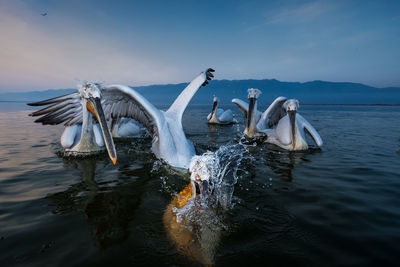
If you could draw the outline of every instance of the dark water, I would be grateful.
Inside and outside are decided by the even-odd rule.
[[[325,141],[322,150],[314,149],[304,152],[290,153],[268,145],[249,146],[239,166],[237,183],[235,184],[230,208],[213,210],[211,215],[219,220],[201,221],[197,224],[211,226],[215,223],[210,241],[204,243],[213,253],[213,263],[218,266],[259,264],[275,266],[365,266],[382,265],[397,266],[400,252],[400,108],[368,106],[301,106],[299,112],[313,124]],[[19,111],[15,107],[11,112],[3,105],[0,114],[0,266],[61,266],[136,265],[201,265],[198,261],[187,255],[167,236],[163,215],[174,195],[188,184],[189,174],[180,173],[163,166],[150,152],[150,137],[116,142],[119,159],[115,167],[105,154],[86,159],[66,159],[57,155],[62,127],[34,125],[27,111]],[[243,130],[243,121],[236,109],[232,107],[241,124],[229,126],[207,126],[205,119],[210,107],[192,106],[185,112],[184,125],[188,138],[194,142],[198,154],[237,143]]]

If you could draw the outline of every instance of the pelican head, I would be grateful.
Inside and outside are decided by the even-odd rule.
[[[200,198],[204,200],[208,198],[211,194],[213,190],[213,184],[212,180],[214,175],[216,160],[211,153],[207,153],[200,156],[194,156],[191,161],[189,169],[191,173],[190,181],[191,180],[192,197]]]
[[[255,114],[257,110],[257,105],[256,101],[261,92],[259,89],[251,88],[249,89],[248,90],[248,100],[249,104],[248,108],[246,125],[245,134],[246,136],[251,138],[257,136],[258,132],[256,126],[256,121]]]
[[[286,101],[285,102],[282,107],[284,108],[287,113],[289,117],[290,123],[290,136],[293,149],[295,148],[296,144],[296,113],[297,109],[299,106],[299,101],[295,99],[290,99]]]
[[[213,102],[213,107],[211,113],[211,118],[213,117],[216,111],[218,104],[218,98],[215,96],[214,95]]]
[[[114,165],[116,164],[117,159],[115,147],[111,134],[106,121],[103,109],[101,103],[101,84],[97,83],[89,82],[83,82],[78,88],[81,98],[83,101],[83,107],[81,108],[86,108],[97,120],[100,126],[102,133],[106,146],[108,154]]]

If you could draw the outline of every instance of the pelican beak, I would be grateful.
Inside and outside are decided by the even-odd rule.
[[[253,133],[253,128],[252,130],[254,124],[253,119],[254,121],[254,111],[256,104],[256,98],[254,97],[249,97],[248,101],[249,101],[248,113],[247,114],[246,128],[245,133],[251,137],[252,137]]]
[[[211,113],[211,119],[213,117],[216,110],[216,109],[218,102],[219,101],[214,100],[213,105],[213,107]]]
[[[293,149],[295,148],[296,144],[296,110],[289,110],[288,113],[290,121],[290,134],[291,142]]]
[[[100,125],[101,130],[104,138],[108,154],[114,165],[116,164],[117,158],[115,146],[112,139],[110,131],[107,125],[102,107],[101,103],[100,98],[96,98],[90,97],[88,102],[87,100],[87,108],[97,119]]]
[[[192,180],[191,182],[192,192],[192,196],[195,197],[204,197],[208,195],[209,195],[209,185],[207,180],[201,180],[200,174],[198,172],[196,175],[196,179]]]

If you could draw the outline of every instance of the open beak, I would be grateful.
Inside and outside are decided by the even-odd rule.
[[[252,124],[252,120],[254,119],[254,111],[256,103],[256,98],[252,97],[248,98],[249,104],[247,115],[246,128],[246,132],[249,133],[250,133],[250,128]]]
[[[296,111],[294,110],[292,111],[288,111],[288,113],[290,121],[290,133],[291,143],[294,150],[296,143],[296,122],[295,124],[296,118]]]
[[[101,105],[100,98],[95,98],[91,97],[87,103],[87,108],[97,119],[100,125],[103,136],[106,146],[108,154],[114,165],[116,164],[117,159],[115,146],[112,139],[111,134],[106,122],[103,110]]]

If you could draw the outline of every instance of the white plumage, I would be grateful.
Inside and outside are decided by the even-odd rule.
[[[308,149],[308,144],[306,140],[306,132],[310,135],[318,147],[322,147],[323,143],[322,139],[316,130],[304,117],[297,113],[297,109],[299,106],[298,100],[292,99],[286,100],[282,97],[278,97],[266,111],[257,125],[258,129],[268,135],[266,142],[274,144],[286,150],[304,150]]]
[[[233,118],[233,114],[231,110],[229,109],[228,108],[225,112],[222,108],[218,108],[218,98],[214,96],[213,103],[213,107],[211,112],[207,117],[208,123],[213,124],[228,124],[237,123],[237,121]]]
[[[309,148],[305,136],[308,132],[318,147],[322,147],[323,143],[322,139],[314,127],[303,117],[297,113],[297,108],[300,106],[298,100],[292,99],[289,100],[285,97],[279,97],[274,100],[272,104],[268,107],[264,113],[257,110],[256,99],[261,92],[257,89],[249,89],[249,105],[240,99],[233,99],[232,102],[236,104],[246,117],[246,128],[244,133],[247,137],[251,138],[263,135],[267,135],[267,139],[266,142],[280,146],[282,148],[289,150],[304,150]]]
[[[116,162],[116,155],[108,149],[113,145],[109,128],[115,130],[114,135],[130,134],[136,129],[130,121],[126,121],[120,118],[130,118],[137,121],[146,128],[153,135],[152,150],[158,158],[162,159],[172,166],[187,169],[191,159],[195,154],[194,146],[186,137],[183,131],[182,122],[183,113],[191,99],[200,87],[206,85],[212,79],[214,70],[208,69],[195,78],[182,92],[166,112],[159,110],[140,94],[132,88],[122,85],[104,85],[96,83],[84,83],[80,88],[79,92],[31,104],[35,106],[51,105],[43,109],[35,112],[31,116],[43,116],[35,121],[44,124],[56,124],[63,123],[70,128],[65,129],[61,142],[69,150],[81,153],[99,150],[101,142],[96,137],[96,121],[98,122],[111,158]],[[92,102],[96,104],[92,108]]]

